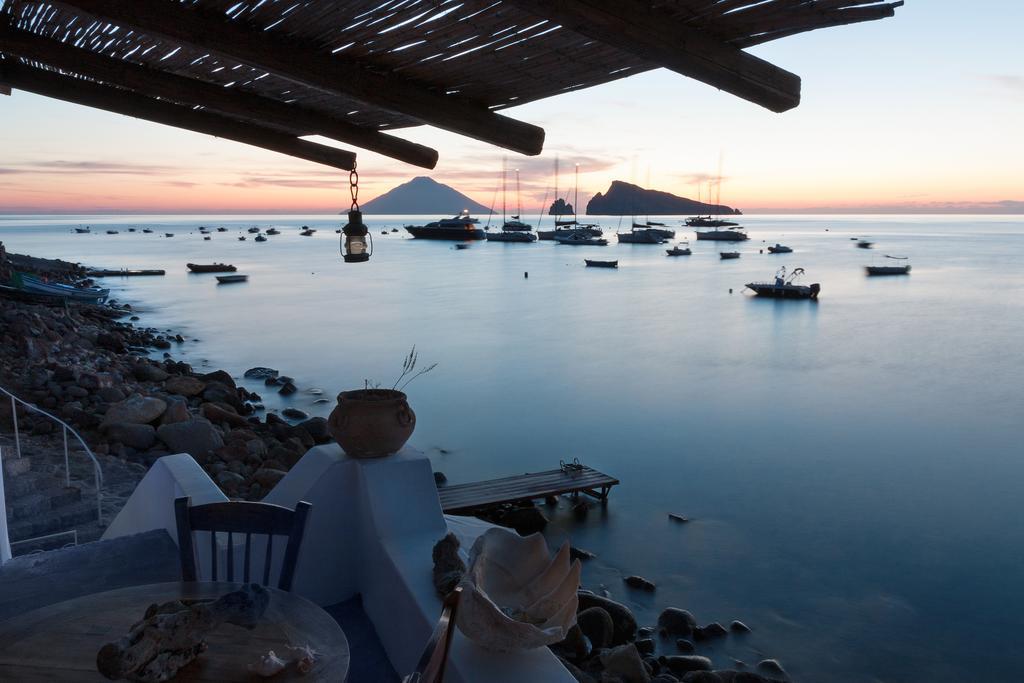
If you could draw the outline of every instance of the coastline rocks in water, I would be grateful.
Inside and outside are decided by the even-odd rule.
[[[629,586],[633,588],[650,592],[653,592],[656,588],[654,583],[642,577],[634,575],[623,578],[624,582]]]
[[[148,450],[156,443],[156,430],[148,424],[126,423],[114,423],[106,426],[105,430],[107,439],[110,441],[122,444],[138,450]]]
[[[570,559],[578,559],[581,561],[586,561],[597,557],[594,553],[571,545],[570,550]]]
[[[279,394],[287,396],[288,395],[294,394],[297,390],[296,386],[292,382],[288,381],[283,383],[281,387],[278,391]]]
[[[600,653],[600,660],[607,672],[616,675],[625,683],[649,683],[650,677],[637,649],[631,642]]]
[[[203,400],[207,402],[223,403],[229,405],[237,411],[242,408],[242,403],[235,388],[226,384],[215,381],[209,381],[202,393]]]
[[[160,420],[161,424],[170,424],[189,420],[191,417],[187,404],[184,399],[174,396],[167,397],[167,408]]]
[[[590,640],[594,650],[603,649],[611,646],[614,638],[614,624],[612,618],[606,610],[600,607],[591,607],[580,611],[577,615],[577,623],[583,634]]]
[[[696,647],[694,643],[688,639],[682,638],[676,639],[676,646],[679,651],[686,654],[693,653],[696,651]]]
[[[237,388],[234,380],[229,373],[223,370],[216,370],[200,376],[200,379],[206,382],[218,382],[228,387],[233,390]]]
[[[644,655],[649,655],[654,653],[655,649],[655,644],[653,639],[649,638],[641,638],[634,642],[639,652]]]
[[[223,446],[224,442],[220,434],[209,421],[201,418],[194,418],[187,421],[161,425],[157,431],[158,438],[174,453],[188,453],[195,457],[201,457]]]
[[[132,374],[136,379],[141,381],[160,382],[166,380],[170,375],[161,368],[146,362],[141,362],[132,367]]]
[[[232,410],[229,410],[226,405],[222,407],[214,403],[204,403],[202,406],[202,415],[212,422],[219,423],[226,423],[235,427],[245,427],[249,424],[247,420]]]
[[[556,655],[559,661],[562,665],[573,677],[578,683],[598,683],[595,678],[583,671],[574,664],[561,656]]]
[[[165,412],[167,405],[162,399],[151,397],[145,397],[139,394],[135,394],[120,402],[110,405],[104,417],[103,424],[124,423],[147,424],[157,419]]]
[[[733,620],[729,626],[729,630],[735,633],[750,633],[751,629],[745,624],[741,621],[737,620]]]
[[[579,662],[587,658],[591,651],[590,643],[577,624],[572,626],[567,633],[566,638],[559,642],[549,646],[554,652],[562,657],[570,660]]]
[[[766,659],[759,662],[756,667],[758,670],[768,674],[779,675],[786,675],[786,672],[778,661],[774,659]]]
[[[528,535],[532,533],[543,531],[549,521],[540,509],[535,506],[529,506],[527,507],[513,508],[505,513],[497,522],[500,525],[512,528],[522,535]]]
[[[250,379],[258,379],[275,378],[279,375],[279,371],[271,368],[263,367],[254,367],[245,371],[244,377]]]
[[[466,566],[459,553],[460,542],[454,534],[449,532],[446,536],[436,543],[432,551],[433,567],[432,577],[434,586],[437,592],[442,598],[448,595],[460,582],[466,571]]]
[[[668,635],[679,637],[686,637],[690,635],[696,627],[697,623],[695,618],[689,611],[677,608],[667,608],[659,615],[657,624],[660,631]]]
[[[682,679],[682,683],[724,683],[723,679],[717,672],[709,671],[693,671],[684,675]]]
[[[305,420],[309,418],[308,414],[301,410],[293,407],[288,407],[281,411],[282,416],[292,419],[301,420]]]
[[[175,394],[186,397],[191,397],[201,395],[206,387],[206,383],[194,377],[183,375],[177,375],[169,378],[164,384],[164,388],[168,393]]]
[[[125,400],[126,396],[122,390],[116,387],[102,387],[96,391],[97,397],[108,403],[116,403]],[[69,387],[68,391],[70,395],[74,395],[71,390],[77,387]],[[76,396],[80,398],[82,396]]]
[[[659,658],[659,663],[666,667],[674,674],[680,675],[693,671],[711,671],[713,667],[710,659],[706,657],[695,655],[675,655]]]
[[[727,629],[718,622],[712,622],[712,623],[702,627],[698,627],[693,630],[693,635],[696,640],[705,640],[724,637],[728,634]]]
[[[578,595],[580,612],[593,607],[599,607],[605,610],[611,618],[614,624],[612,644],[616,645],[628,642],[634,638],[637,630],[637,622],[632,612],[625,605],[586,590],[579,590]]]
[[[331,440],[326,419],[322,417],[312,417],[301,422],[295,427],[305,430],[313,439],[317,444],[326,443]]]

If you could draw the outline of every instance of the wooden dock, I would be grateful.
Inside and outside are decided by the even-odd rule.
[[[600,500],[606,500],[611,488],[620,483],[617,479],[586,466],[580,465],[566,465],[561,468],[542,472],[525,474],[484,481],[440,487],[438,491],[443,512],[450,514],[466,514],[472,511],[507,503],[513,503],[569,493],[577,494],[582,493]]]
[[[142,276],[161,276],[165,275],[165,270],[159,270],[153,269],[149,270],[115,269],[97,269],[86,272],[88,277],[119,277]]]

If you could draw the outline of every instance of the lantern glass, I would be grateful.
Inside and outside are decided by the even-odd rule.
[[[368,231],[362,220],[361,212],[357,210],[350,210],[349,215],[349,222],[342,230],[344,235],[343,258],[345,262],[363,262],[368,261],[372,252],[369,242],[369,236]]]

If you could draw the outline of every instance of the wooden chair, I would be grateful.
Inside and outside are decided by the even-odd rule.
[[[462,587],[456,587],[444,600],[440,618],[414,672],[404,678],[402,683],[442,683],[449,652],[454,631],[456,612],[462,591]]]
[[[287,591],[291,590],[295,567],[305,528],[307,516],[312,506],[306,502],[299,502],[294,511],[278,505],[254,502],[225,502],[191,506],[188,496],[175,499],[175,515],[183,581],[199,581],[193,537],[195,531],[210,532],[212,580],[218,581],[218,557],[216,537],[218,532],[227,532],[226,580],[235,582],[234,543],[233,534],[245,534],[243,582],[249,583],[252,534],[267,536],[262,585],[270,584],[270,570],[273,553],[273,536],[288,536],[277,588]]]

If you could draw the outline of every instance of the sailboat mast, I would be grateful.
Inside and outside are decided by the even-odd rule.
[[[506,177],[507,169],[505,161],[503,159],[502,172],[502,193],[503,201],[502,206],[503,228],[506,221]]]
[[[575,166],[575,188],[574,203],[573,207],[574,211],[574,223],[578,226],[578,184],[579,166],[578,162]]]
[[[554,174],[555,178],[554,187],[554,191],[555,205],[558,206],[559,195],[558,191],[559,173],[559,157],[556,153],[554,164]],[[559,210],[555,212],[557,222],[557,217],[561,215]]]
[[[516,177],[516,183],[517,205],[517,219],[522,215],[521,206],[520,184],[519,169],[515,169]]]

